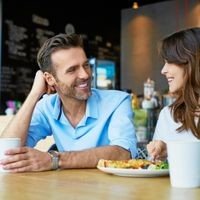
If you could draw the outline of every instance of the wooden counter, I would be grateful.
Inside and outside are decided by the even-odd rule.
[[[182,189],[172,188],[169,181],[169,177],[143,178],[123,177],[106,174],[96,169],[82,169],[80,170],[67,170],[53,171],[34,173],[24,173],[18,174],[0,173],[0,199],[5,200],[55,200],[97,200],[95,199],[104,200],[141,200],[145,199],[150,200],[155,200],[159,199],[166,200],[196,200],[200,198],[200,188],[194,189]]]

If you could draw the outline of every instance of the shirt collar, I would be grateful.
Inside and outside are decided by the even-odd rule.
[[[59,120],[60,117],[62,112],[62,103],[58,95],[57,94],[55,100],[54,104],[53,113],[52,113],[54,118],[58,120]]]
[[[97,118],[98,118],[99,111],[98,106],[99,105],[98,102],[98,98],[96,94],[92,92],[91,96],[88,98],[86,107],[86,111],[85,118],[87,119],[88,117],[96,119]],[[56,95],[55,102],[54,101],[54,106],[53,113],[52,113],[55,119],[59,120],[62,113],[62,103],[58,95]]]

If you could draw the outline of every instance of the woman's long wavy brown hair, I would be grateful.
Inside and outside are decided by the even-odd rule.
[[[195,27],[177,32],[165,38],[162,42],[160,52],[163,59],[169,63],[173,63],[179,65],[177,66],[183,67],[185,74],[185,83],[182,88],[176,92],[176,99],[173,104],[170,105],[171,111],[175,122],[180,122],[181,126],[176,130],[179,132],[186,130],[191,130],[194,136],[200,139],[200,128],[199,115],[195,114],[196,110],[200,111],[200,105],[199,101],[200,95],[200,28]],[[196,117],[198,119],[196,124],[195,120]]]

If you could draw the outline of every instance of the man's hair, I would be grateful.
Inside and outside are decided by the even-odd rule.
[[[53,72],[53,68],[51,58],[52,53],[53,53],[58,50],[65,49],[75,48],[78,47],[83,48],[83,41],[80,35],[76,34],[61,34],[63,33],[56,35],[46,40],[40,49],[37,55],[37,62],[40,68],[43,72]]]
[[[177,32],[167,37],[162,41],[161,50],[161,55],[164,60],[169,63],[177,64],[181,68],[183,68],[185,75],[183,88],[176,92],[177,97],[175,102],[170,106],[172,111],[175,122],[181,122],[182,125],[176,130],[181,131],[190,129],[196,137],[200,139],[200,121],[198,120],[197,126],[195,125],[194,114],[196,110],[199,106],[200,90],[200,28],[195,27]]]

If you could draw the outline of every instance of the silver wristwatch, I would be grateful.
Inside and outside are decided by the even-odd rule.
[[[59,168],[59,153],[57,151],[51,150],[49,151],[48,152],[51,157],[52,166],[52,170],[55,170]]]

